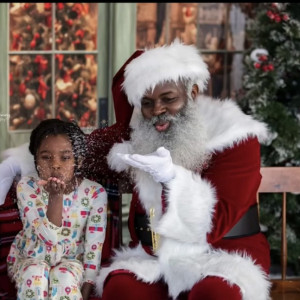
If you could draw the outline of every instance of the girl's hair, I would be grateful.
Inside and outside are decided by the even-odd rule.
[[[75,121],[70,122],[64,121],[57,119],[48,119],[41,122],[32,132],[30,138],[29,150],[34,157],[35,164],[36,166],[36,155],[39,148],[42,142],[47,136],[52,135],[61,135],[59,134],[67,135],[72,145],[73,153],[75,160],[75,175],[78,175],[82,172],[80,172],[78,163],[79,159],[83,159],[87,153],[86,136],[84,133],[76,123]]]

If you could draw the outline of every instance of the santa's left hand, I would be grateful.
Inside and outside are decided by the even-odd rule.
[[[131,166],[142,170],[151,174],[153,178],[156,182],[166,183],[175,177],[175,170],[173,162],[169,151],[163,147],[159,147],[155,152],[145,155],[133,154],[124,154],[118,153],[118,155],[123,161]]]

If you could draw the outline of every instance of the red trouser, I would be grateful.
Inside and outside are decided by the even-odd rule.
[[[168,292],[167,285],[161,281],[153,284],[148,284],[136,279],[132,273],[120,272],[116,273],[110,274],[105,283],[103,293],[102,300],[146,300],[169,300],[173,298],[168,296]],[[181,293],[177,300],[197,300],[201,299],[210,300],[222,300],[226,299],[235,300],[242,300],[239,287],[236,285],[231,286],[225,282],[221,277],[208,277],[195,284],[192,289],[188,292]]]

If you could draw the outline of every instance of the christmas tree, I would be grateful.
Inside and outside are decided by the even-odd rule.
[[[261,3],[256,6],[254,17],[249,21],[247,31],[251,44],[245,58],[245,68],[243,86],[243,90],[238,99],[240,105],[245,112],[268,124],[270,132],[269,144],[261,146],[262,166],[300,166],[300,36],[300,6],[296,3]],[[288,195],[287,217],[288,259],[288,271],[291,275],[300,274],[300,242],[299,238],[300,226],[300,212],[300,195]],[[273,266],[280,263],[280,221],[281,209],[280,200],[273,195],[265,195],[265,200],[261,201],[261,223],[266,226],[266,232],[271,248],[271,258]]]

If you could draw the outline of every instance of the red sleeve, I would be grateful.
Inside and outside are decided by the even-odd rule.
[[[94,130],[91,134],[87,136],[88,151],[86,159],[84,160],[83,167],[84,173],[87,178],[94,180],[101,183],[104,180],[108,180],[113,182],[118,180],[122,174],[112,171],[108,166],[107,160],[107,156],[111,148],[115,143],[119,143],[123,140],[128,140],[129,138],[130,130],[128,126],[125,126],[119,123],[117,123],[109,127]]]
[[[217,203],[215,207],[215,212],[213,218],[213,230],[208,236],[208,243],[214,243],[220,239],[232,228],[248,209],[248,208],[256,203],[256,195],[261,181],[260,166],[260,146],[257,138],[250,138],[242,142],[214,155],[209,168],[203,172],[203,176],[211,182],[216,189]]]

